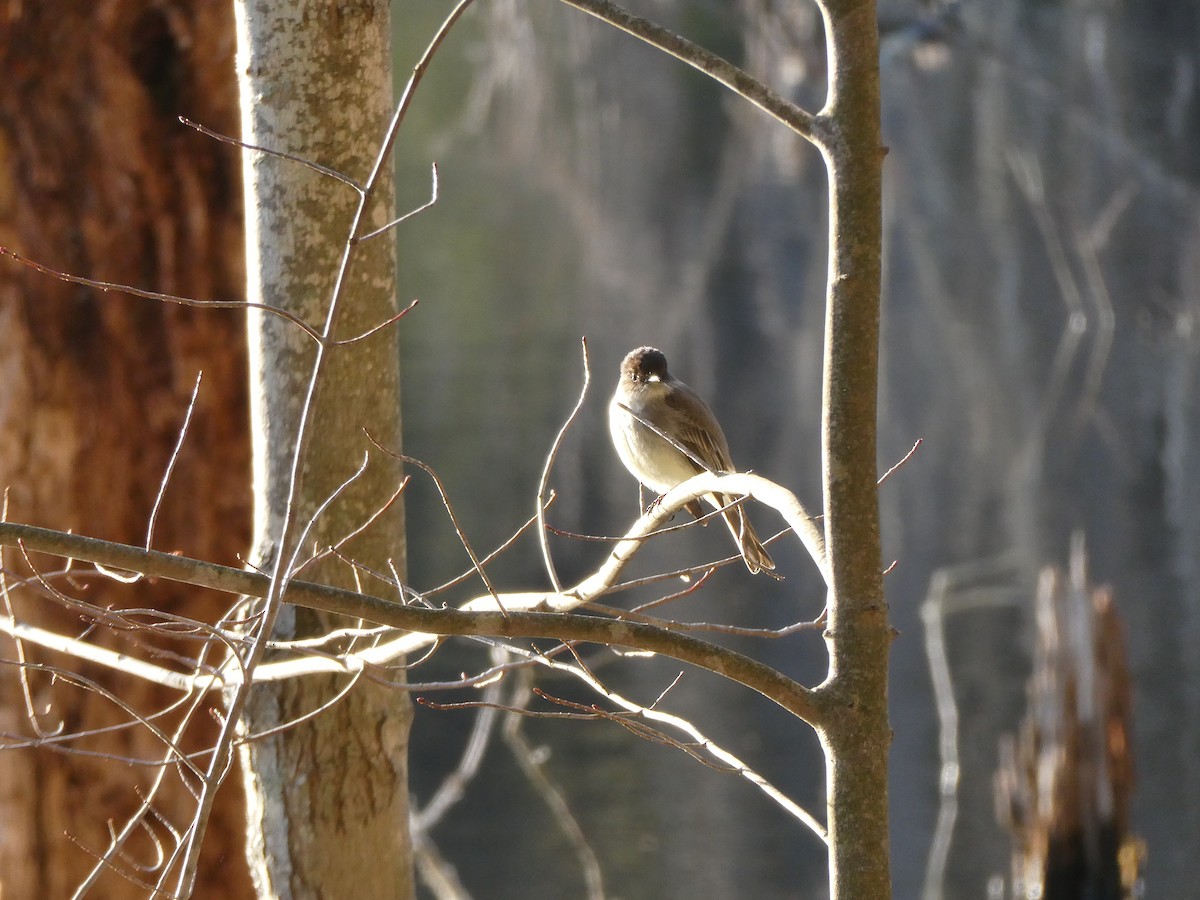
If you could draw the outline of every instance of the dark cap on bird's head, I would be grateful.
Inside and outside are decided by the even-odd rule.
[[[664,381],[668,378],[667,360],[664,354],[656,348],[645,346],[631,351],[624,359],[621,366],[621,374],[622,380],[631,380],[643,383],[651,380]]]

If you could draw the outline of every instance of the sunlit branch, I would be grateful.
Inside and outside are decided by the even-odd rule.
[[[431,180],[431,194],[430,199],[420,206],[398,217],[381,227],[358,238],[359,242],[371,239],[393,229],[400,224],[432,207],[438,200],[439,181],[437,164],[433,163],[431,167],[432,171]]]
[[[539,526],[538,537],[547,574],[555,591],[561,591],[562,587],[555,568],[550,550],[545,515],[549,478],[563,440],[577,417],[584,403],[590,383],[590,369],[587,348],[586,337],[581,340],[581,348],[584,380],[577,401],[571,412],[559,430],[546,457],[539,483],[537,498],[537,514]]]
[[[198,372],[195,383],[177,439],[166,468],[160,481],[159,488],[149,518],[145,544],[148,549],[151,545],[155,526],[160,508],[173,472],[186,439],[187,434],[196,405],[203,376],[203,372]]]
[[[465,609],[430,609],[339,589],[296,581],[289,582],[287,600],[300,605],[399,628],[409,632],[395,640],[345,658],[342,672],[425,648],[440,635],[485,635],[505,637],[542,637],[619,646],[666,655],[689,662],[739,682],[763,694],[795,714],[812,721],[814,714],[811,692],[775,670],[748,657],[694,638],[648,625],[565,613],[613,580],[641,543],[640,536],[652,530],[693,497],[717,490],[765,494],[757,476],[700,476],[671,491],[660,505],[642,517],[600,570],[564,595],[547,592],[504,595],[507,615],[479,608],[495,609],[495,600],[490,595],[478,598]],[[26,526],[0,523],[0,544],[21,544],[31,551],[72,557],[238,594],[260,596],[269,589],[270,579],[264,575],[145,549]],[[531,612],[523,610],[555,610],[551,612]]]
[[[369,453],[364,452],[362,460],[358,468],[333,488],[325,498],[320,502],[304,524],[295,540],[298,552],[308,541],[308,537],[318,522],[333,503],[340,496],[362,477],[366,471],[370,460]],[[312,563],[315,558],[315,554],[302,562],[297,559],[285,573],[285,578],[290,579],[296,575],[306,566]]]
[[[897,471],[909,462],[923,444],[923,439],[917,439],[907,453],[897,462],[888,469],[883,475],[878,478],[877,483],[881,485],[886,481]]]

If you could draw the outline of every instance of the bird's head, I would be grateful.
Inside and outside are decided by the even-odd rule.
[[[666,356],[659,350],[652,347],[640,347],[627,354],[622,363],[621,370],[621,380],[642,384],[667,381],[671,377],[668,372]]]

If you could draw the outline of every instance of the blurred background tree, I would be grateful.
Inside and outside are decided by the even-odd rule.
[[[918,612],[936,573],[949,575],[947,634],[960,716],[960,806],[944,883],[945,896],[981,896],[1008,867],[1008,838],[996,824],[991,788],[999,735],[1016,730],[1030,666],[1032,591],[1041,565],[1064,562],[1073,529],[1086,531],[1094,581],[1110,583],[1127,628],[1135,693],[1136,829],[1148,843],[1147,889],[1153,895],[1185,894],[1200,875],[1192,848],[1200,838],[1200,670],[1195,661],[1200,614],[1196,281],[1200,278],[1196,154],[1200,13],[1189,4],[882,2],[886,223],[881,472],[923,437],[919,454],[883,486],[885,559],[899,561],[886,583],[894,621],[892,803],[895,896],[919,896],[938,810],[938,728]],[[422,297],[421,313],[405,327],[406,442],[414,455],[436,460],[473,538],[486,545],[530,511],[541,458],[579,382],[573,342],[588,334],[597,383],[557,469],[554,524],[591,533],[618,531],[636,515],[636,492],[608,444],[603,411],[622,353],[644,342],[664,348],[676,373],[706,395],[724,422],[737,461],[787,485],[811,503],[819,499],[819,373],[826,230],[824,170],[815,151],[695,72],[558,5],[498,0],[481,6],[446,47],[463,65],[438,65],[399,152],[401,208],[422,196],[428,160],[437,159],[445,186],[438,208],[400,239],[401,295]],[[604,867],[607,889],[617,896],[821,896],[825,875],[822,849],[734,781],[597,724],[570,728],[530,722]],[[561,890],[574,876],[565,845],[512,763],[496,752],[464,808],[434,833],[468,887],[492,897]],[[812,109],[824,94],[821,28],[815,7],[764,0],[725,2],[628,3],[722,54]],[[816,809],[824,786],[817,742],[804,727],[714,681],[686,678],[671,701]],[[787,581],[767,588],[730,569],[690,603],[697,618],[779,625],[819,611],[821,600],[797,553],[778,553]],[[409,504],[413,580],[433,581],[460,565],[431,493],[416,485]],[[448,765],[447,734],[469,720],[417,712],[413,794],[422,799]],[[825,664],[820,639],[805,636],[755,651],[810,684]],[[648,559],[691,561],[726,537],[711,529],[657,542]],[[537,551],[531,543],[507,559],[505,578],[539,584]],[[655,694],[676,671],[665,662],[616,687]],[[593,546],[555,543],[568,575],[601,552]],[[397,37],[403,59],[415,57],[423,29],[411,18]]]

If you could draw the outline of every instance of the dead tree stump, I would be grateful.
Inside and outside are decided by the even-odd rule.
[[[1132,832],[1130,817],[1134,783],[1131,736],[1131,690],[1122,629],[1109,588],[1089,588],[1086,575],[1086,555],[1079,540],[1072,552],[1070,573],[1048,567],[1040,577],[1036,598],[1036,641],[1034,668],[1027,687],[1027,710],[1017,735],[1003,738],[995,781],[998,816],[1013,837],[1011,897],[1048,900],[1119,900],[1136,896],[1144,847]]]

